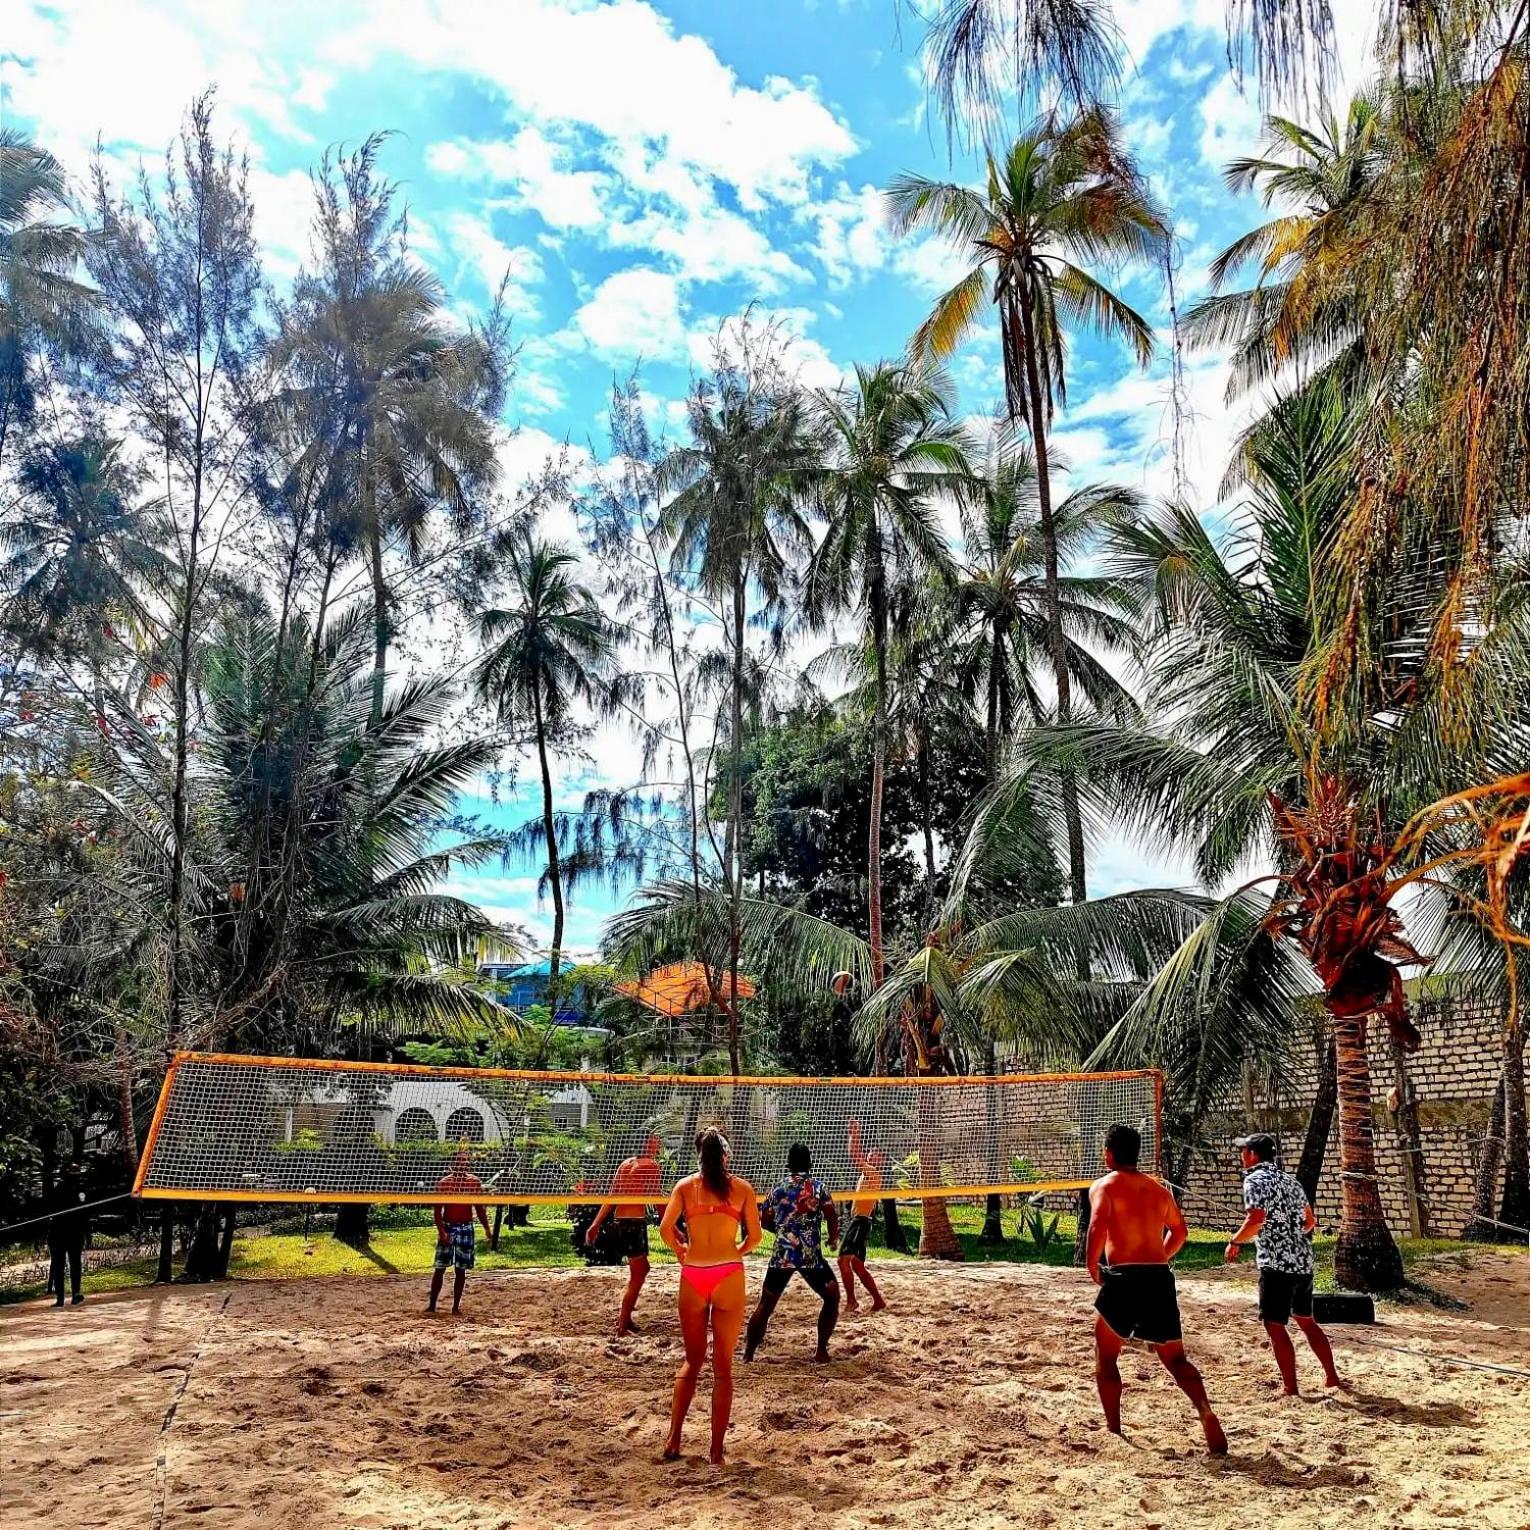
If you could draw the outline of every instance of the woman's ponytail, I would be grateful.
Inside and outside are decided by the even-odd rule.
[[[731,1194],[731,1178],[725,1166],[730,1149],[726,1138],[716,1126],[703,1129],[696,1137],[695,1144],[699,1157],[701,1179],[710,1192],[720,1200],[728,1200]]]

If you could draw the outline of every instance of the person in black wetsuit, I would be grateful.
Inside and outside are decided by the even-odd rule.
[[[79,1163],[71,1161],[64,1167],[54,1194],[52,1214],[48,1226],[48,1245],[50,1256],[49,1288],[56,1292],[55,1307],[65,1306],[64,1290],[66,1265],[68,1270],[72,1305],[82,1304],[82,1273],[83,1251],[88,1229],[88,1215],[83,1208],[86,1198]]]

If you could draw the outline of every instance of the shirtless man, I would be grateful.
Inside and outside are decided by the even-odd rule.
[[[460,1315],[460,1305],[467,1273],[475,1263],[475,1212],[486,1234],[490,1235],[490,1226],[484,1204],[448,1198],[481,1195],[484,1188],[482,1181],[470,1171],[468,1151],[460,1150],[454,1158],[451,1169],[438,1183],[436,1188],[446,1199],[433,1208],[438,1238],[427,1312],[434,1315],[448,1264],[454,1267],[452,1315]]]
[[[633,1320],[634,1311],[650,1269],[647,1205],[616,1205],[608,1201],[601,1208],[585,1235],[586,1244],[592,1247],[596,1245],[602,1226],[609,1216],[615,1221],[617,1246],[628,1262],[629,1278],[622,1302],[616,1330],[619,1337],[640,1331]],[[613,1177],[611,1192],[613,1196],[645,1195],[655,1202],[660,1200],[661,1171],[658,1159],[662,1143],[650,1131],[640,1149],[624,1160]]]
[[[1100,1289],[1096,1302],[1096,1382],[1109,1430],[1119,1435],[1123,1384],[1117,1362],[1125,1341],[1135,1339],[1149,1344],[1196,1409],[1211,1454],[1226,1454],[1227,1438],[1208,1400],[1200,1374],[1185,1354],[1173,1274],[1168,1263],[1186,1241],[1188,1230],[1177,1203],[1162,1184],[1139,1171],[1140,1133],[1127,1125],[1115,1124],[1106,1133],[1104,1151],[1107,1174],[1091,1186],[1087,1257],[1088,1272]]]
[[[859,1310],[855,1292],[855,1278],[859,1278],[871,1296],[873,1312],[885,1310],[887,1306],[865,1265],[872,1216],[882,1187],[886,1154],[880,1149],[864,1150],[858,1120],[849,1121],[849,1156],[860,1175],[848,1225],[840,1246],[838,1264],[846,1298],[844,1310],[849,1313]]]

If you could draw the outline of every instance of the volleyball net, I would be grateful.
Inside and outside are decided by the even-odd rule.
[[[812,1151],[813,1169],[835,1196],[852,1193],[869,1161],[880,1170],[883,1194],[904,1198],[1060,1191],[1085,1187],[1103,1171],[1102,1144],[1107,1127],[1120,1121],[1142,1132],[1142,1168],[1158,1169],[1161,1137],[1160,1075],[1152,1071],[920,1078],[717,1077],[514,1071],[184,1053],[175,1056],[164,1082],[133,1190],[155,1198],[297,1202],[434,1203],[443,1198],[440,1180],[465,1169],[482,1183],[477,1191],[451,1187],[450,1199],[483,1203],[661,1203],[677,1181],[695,1170],[694,1135],[707,1126],[719,1126],[732,1146],[732,1170],[762,1191],[784,1177],[787,1148],[800,1141]],[[637,1185],[610,1194],[617,1167],[633,1156],[657,1160]]]

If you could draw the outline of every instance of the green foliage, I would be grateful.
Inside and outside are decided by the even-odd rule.
[[[1021,1211],[1021,1227],[1029,1237],[1031,1245],[1037,1255],[1044,1259],[1057,1242],[1061,1218],[1059,1214],[1052,1214],[1049,1219],[1040,1207],[1028,1206]]]

